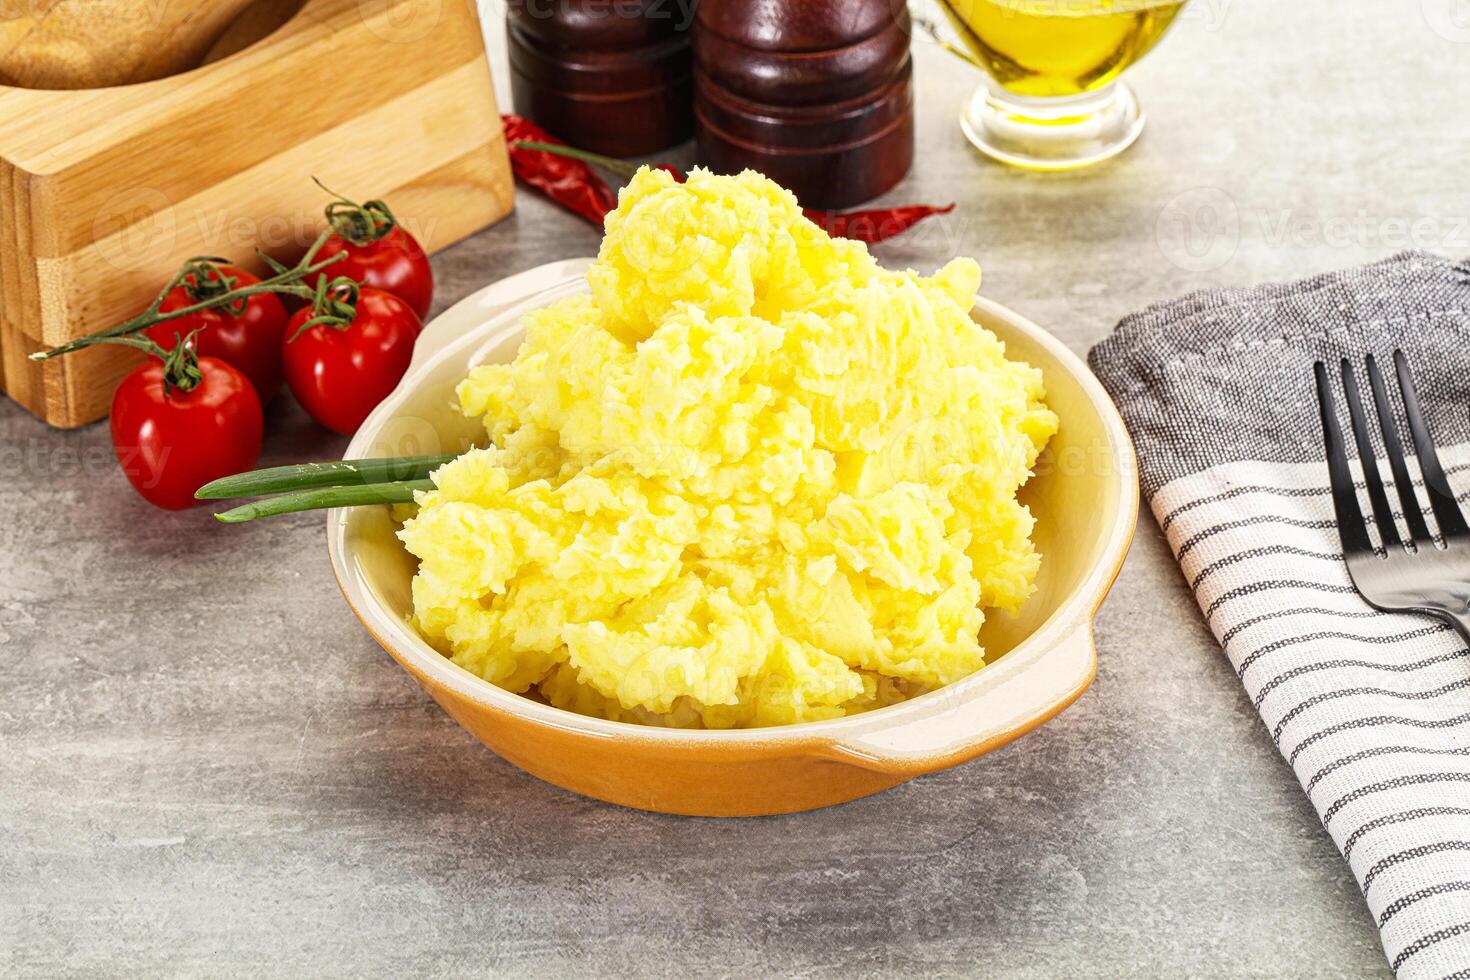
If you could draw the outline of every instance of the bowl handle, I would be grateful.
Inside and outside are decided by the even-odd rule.
[[[1030,656],[1007,655],[983,669],[990,681],[946,700],[944,688],[926,697],[933,702],[932,710],[917,713],[912,720],[896,725],[877,725],[865,732],[827,744],[823,756],[889,774],[916,775],[967,761],[1013,740],[1045,722],[1076,700],[1093,680],[1096,672],[1096,655],[1090,618]]]

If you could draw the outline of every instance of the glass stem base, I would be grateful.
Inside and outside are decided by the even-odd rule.
[[[974,93],[961,117],[962,130],[973,145],[993,158],[1018,167],[1037,170],[1064,170],[1088,166],[1117,155],[1138,139],[1146,120],[1132,91],[1119,80],[1081,95],[1045,98],[1020,96],[1006,91],[989,78]]]

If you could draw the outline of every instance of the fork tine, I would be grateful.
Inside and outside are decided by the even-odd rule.
[[[1383,378],[1374,357],[1370,354],[1365,358],[1382,437],[1394,477],[1395,486],[1412,539],[1418,544],[1432,546],[1433,541],[1413,487]]]
[[[1334,509],[1345,554],[1356,552],[1371,552],[1373,549],[1359,505],[1348,461],[1344,439],[1337,418],[1337,412],[1326,367],[1320,360],[1314,367]]]
[[[1401,350],[1395,350],[1394,359],[1409,426],[1432,507],[1443,539],[1470,534],[1470,530],[1455,499],[1455,495],[1442,466],[1422,413],[1416,389],[1406,357]]]
[[[1351,363],[1345,357],[1340,365],[1351,427],[1353,432],[1372,510],[1385,548],[1402,544],[1381,478],[1378,462],[1370,440],[1368,423],[1362,402],[1359,385]]]

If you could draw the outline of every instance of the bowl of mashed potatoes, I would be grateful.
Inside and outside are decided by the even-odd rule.
[[[412,507],[338,510],[329,514],[331,560],[348,602],[373,635],[457,721],[498,754],[547,781],[603,800],[664,812],[727,816],[787,812],[843,802],[972,758],[1023,734],[1075,701],[1096,673],[1090,622],[1123,561],[1137,516],[1133,452],[1117,413],[1083,363],[1043,330],[977,295],[980,273],[974,261],[957,258],[930,276],[882,269],[860,243],[827,237],[780,187],[752,172],[728,178],[695,171],[685,183],[646,168],[622,192],[597,259],[560,263],[488,287],[427,328],[405,381],[358,430],[348,457],[458,451]]]

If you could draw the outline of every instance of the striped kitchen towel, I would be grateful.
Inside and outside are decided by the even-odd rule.
[[[1090,353],[1091,366],[1115,399],[1136,443],[1144,493],[1206,619],[1283,756],[1289,762],[1363,890],[1392,968],[1402,978],[1470,977],[1470,651],[1455,632],[1426,616],[1377,613],[1357,595],[1347,575],[1333,514],[1312,373],[1313,363],[1406,351],[1446,468],[1463,505],[1470,493],[1470,279],[1466,267],[1425,253],[1406,253],[1376,264],[1288,284],[1198,293],[1133,314]]]

